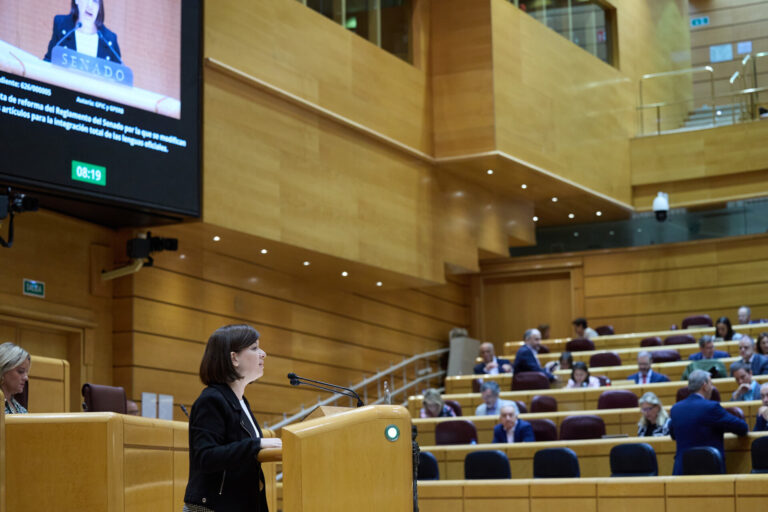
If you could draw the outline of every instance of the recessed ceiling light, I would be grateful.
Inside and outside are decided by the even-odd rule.
[[[464,192],[462,191],[457,191],[452,194],[456,197],[460,198],[464,196]]]
[[[574,232],[574,237],[578,237],[579,235],[579,233],[578,232]]]
[[[347,277],[349,275],[347,271],[342,271],[341,274],[342,277]]]
[[[534,222],[538,222],[539,218],[538,216],[534,216],[533,219]]]
[[[494,174],[494,171],[491,169],[489,169],[486,171],[488,175],[490,175]]]
[[[186,259],[186,255],[184,254],[180,254],[179,257],[181,259]]]
[[[221,240],[220,236],[216,235],[213,237],[213,241],[216,242],[220,241]]]
[[[376,284],[377,287],[379,287],[383,286],[383,282],[379,281]]]
[[[600,211],[596,211],[596,216],[602,216],[602,212]]]
[[[568,216],[569,219],[572,219],[576,216],[572,213],[569,213]]]
[[[557,202],[558,200],[558,198],[556,197],[552,197],[552,202]]]
[[[310,261],[304,261],[303,264],[303,266],[310,266]]]
[[[268,250],[266,249],[261,249],[261,254],[267,254],[268,252]]]
[[[521,189],[527,189],[527,184],[521,184]]]

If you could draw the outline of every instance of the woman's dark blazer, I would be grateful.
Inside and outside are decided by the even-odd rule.
[[[97,30],[103,36],[99,38],[97,53],[97,57],[103,59],[116,62],[122,64],[120,49],[117,40],[117,35],[104,26]],[[75,22],[71,15],[57,15],[54,18],[52,38],[49,42],[47,52],[44,57],[44,60],[50,62],[52,50],[56,44],[62,37],[75,28]],[[75,35],[73,31],[61,42],[61,46],[77,51]],[[110,46],[114,51],[110,51]]]
[[[196,504],[213,509],[217,512],[267,512],[266,495],[264,489],[265,481],[261,466],[256,457],[261,448],[261,430],[257,422],[258,438],[253,431],[250,422],[233,391],[227,385],[215,384],[205,388],[193,405],[189,425],[189,455],[190,459],[189,478],[184,499],[185,503]],[[252,416],[247,400],[248,412]]]

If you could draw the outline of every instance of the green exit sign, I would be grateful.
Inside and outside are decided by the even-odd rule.
[[[71,163],[71,179],[73,180],[101,186],[106,186],[106,168],[102,166],[73,160]]]
[[[25,278],[23,281],[23,294],[25,295],[43,298],[45,297],[45,284],[46,283]]]

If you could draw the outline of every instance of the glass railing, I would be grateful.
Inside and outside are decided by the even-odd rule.
[[[615,10],[607,8],[596,0],[509,0],[514,5],[570,41],[608,64],[615,65],[614,43],[616,37]]]
[[[332,20],[381,48],[409,63],[413,62],[411,47],[411,26],[412,0],[296,0]]]

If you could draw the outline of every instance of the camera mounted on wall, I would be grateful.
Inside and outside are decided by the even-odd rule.
[[[153,266],[154,261],[150,254],[155,252],[168,251],[178,251],[178,239],[174,238],[153,237],[149,231],[145,234],[140,234],[138,237],[128,240],[126,248],[127,256],[133,261],[129,265],[109,271],[104,270],[101,274],[102,281],[110,280],[135,273],[145,266]]]
[[[14,191],[8,186],[4,193],[0,192],[0,221],[9,216],[8,238],[7,241],[0,236],[0,246],[8,248],[12,246],[14,238],[14,215],[29,211],[37,211],[39,207],[39,203],[38,199],[19,192]]]

